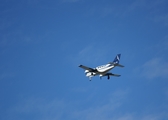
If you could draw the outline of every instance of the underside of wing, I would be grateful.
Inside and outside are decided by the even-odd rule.
[[[93,71],[94,71],[94,69],[83,65],[80,65],[78,66],[86,70]]]
[[[111,76],[120,77],[121,75],[111,73],[107,73],[106,76],[110,75]]]

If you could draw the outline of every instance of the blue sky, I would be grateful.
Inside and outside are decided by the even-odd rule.
[[[108,0],[52,0],[48,1],[44,0],[29,0],[25,1],[15,0],[5,0],[0,2],[0,62],[0,119],[3,120],[93,120],[167,120],[168,118],[168,32],[168,11],[167,7],[168,3],[166,0],[114,0],[116,1]],[[111,71],[122,75],[118,78],[112,76],[110,80],[104,77],[101,81],[98,76],[93,78],[91,82],[84,76],[84,71],[77,66],[81,64],[91,67],[95,67],[99,65],[105,64],[113,60],[117,53],[121,53],[121,64],[125,65],[125,68],[116,68]]]

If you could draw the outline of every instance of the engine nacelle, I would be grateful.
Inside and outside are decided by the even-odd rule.
[[[85,74],[87,77],[91,76],[95,76],[96,74],[96,73],[88,71],[90,70],[85,70]]]
[[[91,72],[89,70],[85,70],[85,73]]]

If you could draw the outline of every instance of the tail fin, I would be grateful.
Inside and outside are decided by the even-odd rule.
[[[114,60],[113,63],[115,64],[119,64],[121,54],[117,54],[117,55]]]
[[[125,67],[123,65],[119,64],[120,59],[121,55],[122,54],[117,54],[117,55],[114,60],[113,63],[114,65],[120,67]]]
[[[109,62],[109,64],[113,64],[114,66],[123,67],[125,67],[123,65],[119,64],[120,59],[121,55],[122,54],[117,54],[117,55],[114,60],[113,62]]]

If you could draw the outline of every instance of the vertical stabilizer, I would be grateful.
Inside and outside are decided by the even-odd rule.
[[[115,64],[119,64],[121,54],[117,54],[117,55],[114,60],[113,63]]]

